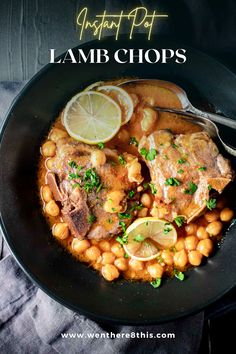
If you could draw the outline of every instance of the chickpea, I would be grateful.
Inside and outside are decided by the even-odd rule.
[[[54,200],[49,201],[46,205],[45,208],[46,213],[51,216],[55,216],[54,217],[59,215],[60,211],[59,207],[58,206]]]
[[[128,268],[128,263],[127,259],[123,258],[125,257],[119,257],[121,258],[117,258],[114,263],[117,268],[122,271],[126,271]]]
[[[87,249],[86,248],[85,254],[87,258],[91,261],[97,261],[101,254],[101,253],[98,247],[94,246],[92,246]]]
[[[189,263],[194,266],[199,266],[201,263],[202,259],[202,255],[199,251],[195,250],[191,250],[193,251],[190,251],[188,255]]]
[[[59,139],[67,137],[68,135],[66,131],[61,129],[55,128],[53,128],[49,136],[49,137],[53,142],[57,143]]]
[[[143,179],[143,178],[141,174],[141,164],[135,159],[134,158],[131,162],[126,165],[128,172],[128,180],[131,182],[141,183]]]
[[[209,211],[207,211],[204,215],[204,219],[205,217],[206,221],[210,223],[215,221],[219,219],[220,215],[220,213],[216,208],[215,210]]]
[[[105,252],[109,252],[111,250],[111,246],[109,241],[103,240],[99,242],[99,246],[101,250]]]
[[[174,264],[173,263],[173,252],[172,252],[168,250],[163,250],[161,256],[165,264],[170,265]]]
[[[49,140],[50,141],[45,142],[42,147],[42,154],[46,157],[51,157],[55,156],[56,150],[56,146],[54,142]]]
[[[125,253],[123,248],[121,244],[117,242],[113,242],[115,243],[111,246],[111,250],[116,257],[123,257]]]
[[[185,226],[185,230],[187,234],[188,235],[192,235],[196,234],[197,230],[197,225],[194,223],[189,223],[189,224]]]
[[[143,117],[141,123],[141,127],[144,132],[146,132],[150,131],[153,127],[155,123],[157,116],[156,112],[151,108],[148,107],[143,109]]]
[[[152,200],[151,196],[147,193],[143,193],[140,200],[141,204],[145,207],[150,208],[152,204]]]
[[[47,185],[46,185],[42,187],[41,191],[42,197],[44,201],[44,202],[48,202],[53,199],[53,197],[50,187]]]
[[[211,252],[212,252],[213,248],[213,244],[212,240],[208,239],[203,240],[199,241],[197,248],[198,251],[203,255],[207,257],[208,257]]]
[[[185,248],[185,244],[184,239],[185,238],[182,237],[178,238],[178,239],[175,245],[175,249],[178,251],[179,251]]]
[[[58,223],[53,226],[52,231],[53,235],[58,238],[62,240],[66,239],[69,235],[69,229],[67,224],[60,222],[62,223]]]
[[[221,231],[223,226],[222,222],[218,221],[214,221],[210,223],[209,223],[207,227],[206,226],[206,231],[207,231],[209,235],[214,236],[219,235]]]
[[[220,216],[221,221],[226,222],[228,222],[233,218],[234,214],[233,210],[232,210],[228,208],[225,208],[221,211]]]
[[[126,143],[124,142],[128,142],[130,137],[128,131],[124,129],[121,129],[119,133],[118,134],[118,138],[120,141]]]
[[[209,235],[206,230],[205,227],[201,226],[199,226],[197,230],[197,236],[199,240],[200,238],[200,240],[209,238]]]
[[[144,268],[144,266],[143,262],[135,259],[130,259],[129,263],[129,267],[133,270],[136,271],[142,271]]]
[[[196,236],[192,235],[193,236],[187,236],[185,239],[185,248],[190,251],[193,250],[195,250],[197,246],[199,240],[198,239]]]
[[[52,170],[54,166],[55,160],[55,158],[50,158],[46,160],[46,167],[50,170]]]
[[[109,264],[107,264],[102,267],[102,271],[101,271],[103,276],[106,280],[111,281],[119,277],[119,272],[115,265]]]
[[[161,278],[163,274],[164,269],[163,268],[160,264],[156,263],[152,264],[147,267],[148,274],[149,273],[152,278]]]
[[[76,238],[75,237],[72,241],[71,248],[72,246],[72,250],[79,254],[80,253],[82,253],[87,250],[90,246],[90,242],[88,240],[84,239],[85,240],[80,240]]]
[[[124,199],[125,195],[126,194],[122,191],[116,190],[118,191],[113,191],[107,194],[107,199],[103,207],[106,212],[112,213],[116,213],[122,211],[123,206],[119,205],[122,200]]]
[[[112,264],[115,260],[115,255],[111,252],[103,252],[102,255],[102,263],[103,265],[108,264]]]
[[[174,263],[177,267],[182,268],[184,268],[188,261],[188,259],[186,251],[183,249],[179,251],[174,254]]]
[[[142,208],[142,209],[138,211],[138,217],[146,217],[148,213],[148,208]]]
[[[91,153],[91,162],[93,167],[101,166],[105,164],[106,162],[106,156],[104,152],[100,150],[96,150]]]
[[[132,94],[134,93],[130,94],[129,94],[131,98],[133,103],[133,107],[135,108],[139,102],[139,98],[137,94]]]

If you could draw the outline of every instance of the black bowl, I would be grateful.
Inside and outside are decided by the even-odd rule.
[[[181,282],[176,279],[166,282],[158,289],[153,289],[149,284],[128,282],[121,280],[109,284],[97,273],[74,259],[61,248],[53,239],[47,223],[41,213],[37,192],[37,184],[36,175],[40,144],[49,127],[69,98],[85,86],[95,81],[130,76],[157,78],[168,80],[177,83],[187,91],[192,102],[199,106],[207,107],[209,103],[227,115],[236,117],[236,77],[218,62],[203,54],[187,48],[187,62],[182,65],[171,62],[166,64],[117,64],[112,60],[106,64],[56,64],[46,66],[30,81],[18,96],[8,113],[1,135],[0,156],[1,169],[0,182],[0,197],[1,225],[7,242],[20,265],[32,280],[49,295],[67,307],[97,320],[117,322],[125,324],[143,324],[158,323],[178,318],[199,311],[220,297],[236,284],[236,247],[235,226],[231,227],[220,250],[202,266],[187,273],[186,281]],[[137,36],[135,40],[129,41],[123,37],[118,43],[112,38],[88,43],[80,47],[85,49],[96,48],[109,48],[110,54],[119,47],[126,48],[139,48],[142,42],[142,47],[165,48],[176,48],[175,44],[155,38],[149,43],[145,42],[142,36]],[[223,130],[227,137],[230,132]]]

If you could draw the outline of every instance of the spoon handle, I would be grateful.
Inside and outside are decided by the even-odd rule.
[[[232,118],[227,118],[223,116],[216,114],[201,111],[192,106],[187,109],[189,110],[173,109],[156,107],[152,107],[154,108],[158,111],[163,112],[167,112],[174,113],[180,115],[182,114],[193,118],[196,116],[209,119],[210,120],[214,122],[219,123],[223,125],[231,128],[236,129],[236,120],[230,119]]]

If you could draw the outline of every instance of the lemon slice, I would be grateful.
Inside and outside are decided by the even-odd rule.
[[[119,130],[121,123],[121,110],[118,104],[110,97],[99,92],[93,91],[85,91],[87,92],[82,92],[74,96],[67,104],[64,111],[63,120],[64,125],[69,135],[75,139],[90,144],[96,144],[100,142],[106,142],[112,138]]]
[[[84,89],[84,91],[88,91],[96,89],[97,87],[102,85],[105,83],[103,81],[99,81],[94,83],[93,83],[88,86]]]
[[[122,112],[122,121],[121,125],[125,124],[130,120],[133,113],[134,107],[133,102],[131,98],[127,92],[123,89],[119,87],[111,85],[107,85],[105,86],[99,86],[97,87],[97,91],[101,92],[107,95],[113,99],[120,107]]]
[[[131,258],[142,261],[148,261],[156,258],[160,249],[166,249],[174,246],[177,240],[177,233],[173,225],[165,220],[162,220],[155,217],[146,217],[137,219],[128,227],[126,231],[127,235],[127,242],[124,246],[125,251]]]

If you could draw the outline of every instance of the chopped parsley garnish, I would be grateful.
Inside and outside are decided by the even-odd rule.
[[[68,175],[70,180],[73,179],[77,179],[81,177],[78,173],[69,173]]]
[[[153,281],[149,283],[151,284],[153,288],[157,288],[160,287],[161,283],[161,278],[157,278]]]
[[[122,212],[124,213],[118,213],[118,217],[121,219],[128,219],[126,218],[130,219],[131,218],[131,214],[130,213],[126,213]]]
[[[175,277],[181,281],[183,281],[185,278],[184,272],[183,274],[181,271],[175,270],[174,269],[174,273]]]
[[[78,167],[76,162],[74,161],[70,161],[69,164],[70,167],[73,168],[77,168]]]
[[[152,194],[156,194],[157,192],[157,190],[154,185],[155,184],[149,183],[149,188],[150,186],[151,192]]]
[[[85,183],[84,186],[85,191],[87,192],[91,192],[94,190],[95,190],[99,191],[102,187],[100,182],[100,178],[97,174],[94,168],[91,168],[85,171],[84,179],[83,179]]]
[[[171,144],[171,145],[174,149],[179,148],[177,147],[179,146],[174,143]]]
[[[213,188],[212,187],[211,185],[208,185],[208,189],[209,191]]]
[[[193,195],[196,191],[198,187],[197,186],[197,185],[192,182],[189,182],[189,188],[188,188],[184,190],[184,194]]]
[[[134,137],[130,137],[129,144],[132,145],[136,146],[137,147],[139,143],[138,142],[136,138]]]
[[[165,182],[165,185],[168,186],[178,186],[182,183],[177,179],[172,177],[171,178],[167,178]]]
[[[178,164],[185,164],[187,161],[184,159],[182,158],[178,160]]]
[[[202,166],[197,169],[200,171],[206,171],[207,168],[204,166]]]
[[[177,226],[180,227],[184,224],[182,223],[185,223],[185,217],[181,216],[176,216],[178,217],[174,218],[174,220]]]
[[[126,252],[124,255],[124,259],[125,257],[126,259],[130,257],[129,256]]]
[[[156,257],[158,258],[156,258],[158,262],[159,264],[160,262],[160,264],[164,262],[163,258],[162,258],[160,254],[159,256]]]
[[[76,188],[80,188],[81,187],[79,183],[74,183],[76,184],[73,184],[72,188],[75,189]]]
[[[134,195],[136,193],[132,190],[131,189],[128,193],[128,194],[131,199]]]
[[[165,223],[164,227],[163,232],[165,235],[169,233],[172,229],[171,225],[169,224],[171,223]]]
[[[156,150],[152,148],[149,151],[145,148],[141,148],[140,150],[140,154],[145,157],[146,160],[150,161],[154,160],[157,155],[157,150]]]
[[[217,201],[215,201],[217,200],[212,198],[208,200],[206,200],[206,205],[209,210],[214,210],[212,209],[216,208]]]
[[[110,225],[111,224],[113,223],[113,220],[109,218],[107,221]]]
[[[169,157],[165,154],[163,157],[164,160],[169,160]]]
[[[101,142],[97,144],[98,148],[102,150],[103,148],[104,150],[105,144]]]
[[[139,242],[143,242],[145,238],[142,234],[140,234],[136,235],[133,239],[134,241]]]
[[[88,216],[88,222],[91,224],[96,221],[96,216],[91,214],[91,215]]]
[[[124,165],[126,162],[123,156],[121,155],[119,155],[118,158],[119,163],[122,165]]]
[[[130,209],[130,212],[132,212],[136,210],[140,210],[144,207],[143,206],[142,204],[135,203],[137,204],[133,205]]]
[[[120,221],[119,224],[121,227],[123,232],[125,233],[126,231],[126,225],[124,221]]]
[[[184,170],[182,169],[180,169],[176,172],[179,174],[183,174],[184,172]]]
[[[127,235],[126,234],[122,236],[123,237],[119,236],[117,237],[116,240],[118,242],[122,245],[129,243],[128,242]]]

